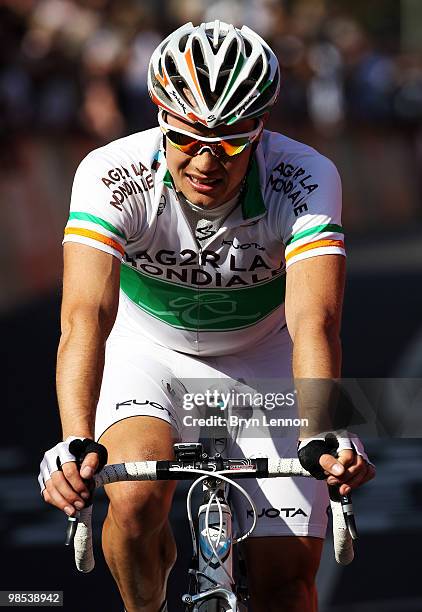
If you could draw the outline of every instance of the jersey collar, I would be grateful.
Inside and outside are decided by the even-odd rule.
[[[266,213],[266,209],[261,188],[260,173],[257,151],[254,156],[250,165],[243,191],[241,203],[242,208],[243,220],[249,220],[263,215]]]

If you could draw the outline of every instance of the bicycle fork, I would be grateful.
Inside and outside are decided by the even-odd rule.
[[[189,607],[198,610],[201,603],[206,601],[219,599],[227,605],[225,608],[226,612],[237,612],[237,599],[234,592],[223,587],[216,587],[194,595],[189,595],[187,594],[182,597],[182,601]]]

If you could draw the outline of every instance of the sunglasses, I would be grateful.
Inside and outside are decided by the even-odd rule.
[[[200,153],[204,149],[210,149],[213,154],[217,156],[224,156],[233,157],[240,154],[256,140],[262,129],[263,123],[260,119],[256,128],[249,132],[218,137],[208,138],[168,124],[164,119],[161,112],[158,117],[160,128],[172,146],[190,156],[194,156]]]

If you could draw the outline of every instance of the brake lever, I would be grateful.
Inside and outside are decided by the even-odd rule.
[[[73,544],[74,539],[79,521],[80,512],[78,510],[74,516],[68,516],[66,532],[64,546],[69,546]],[[90,496],[85,502],[85,508],[92,504],[93,495],[95,488],[95,482],[93,478],[88,480],[82,479],[87,486],[90,492]]]
[[[77,512],[75,516],[71,518],[69,515],[67,522],[67,526],[65,540],[65,546],[70,546],[73,542],[76,533],[77,527],[79,520],[79,513]]]
[[[342,510],[346,526],[351,537],[354,541],[358,539],[358,533],[355,519],[351,493],[345,495],[341,495],[339,491],[339,485],[329,485],[329,494],[331,499],[341,503]]]
[[[358,535],[356,523],[354,513],[351,494],[346,495],[340,495],[340,501],[342,508],[343,514],[347,528],[351,537],[354,541],[358,539]]]

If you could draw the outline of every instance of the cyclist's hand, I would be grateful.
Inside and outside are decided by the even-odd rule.
[[[323,468],[327,476],[327,483],[330,485],[339,485],[340,494],[347,495],[354,489],[362,485],[375,477],[375,468],[373,464],[352,449],[346,449],[338,452],[338,459],[336,460],[330,455],[323,455],[320,459],[320,464]],[[333,466],[340,466],[336,468]]]
[[[346,495],[356,488],[375,477],[375,467],[368,459],[362,443],[354,434],[343,431],[335,434],[322,435],[315,438],[300,440],[298,448],[298,456],[303,466],[315,477],[319,479],[327,479],[328,485],[340,485],[339,490],[341,495]]]
[[[64,511],[69,516],[73,516],[77,510],[82,509],[90,498],[90,493],[88,482],[96,472],[104,466],[107,461],[107,452],[104,446],[96,443],[92,440],[71,436],[46,452],[40,466],[40,473],[38,479],[42,495],[45,501]]]

